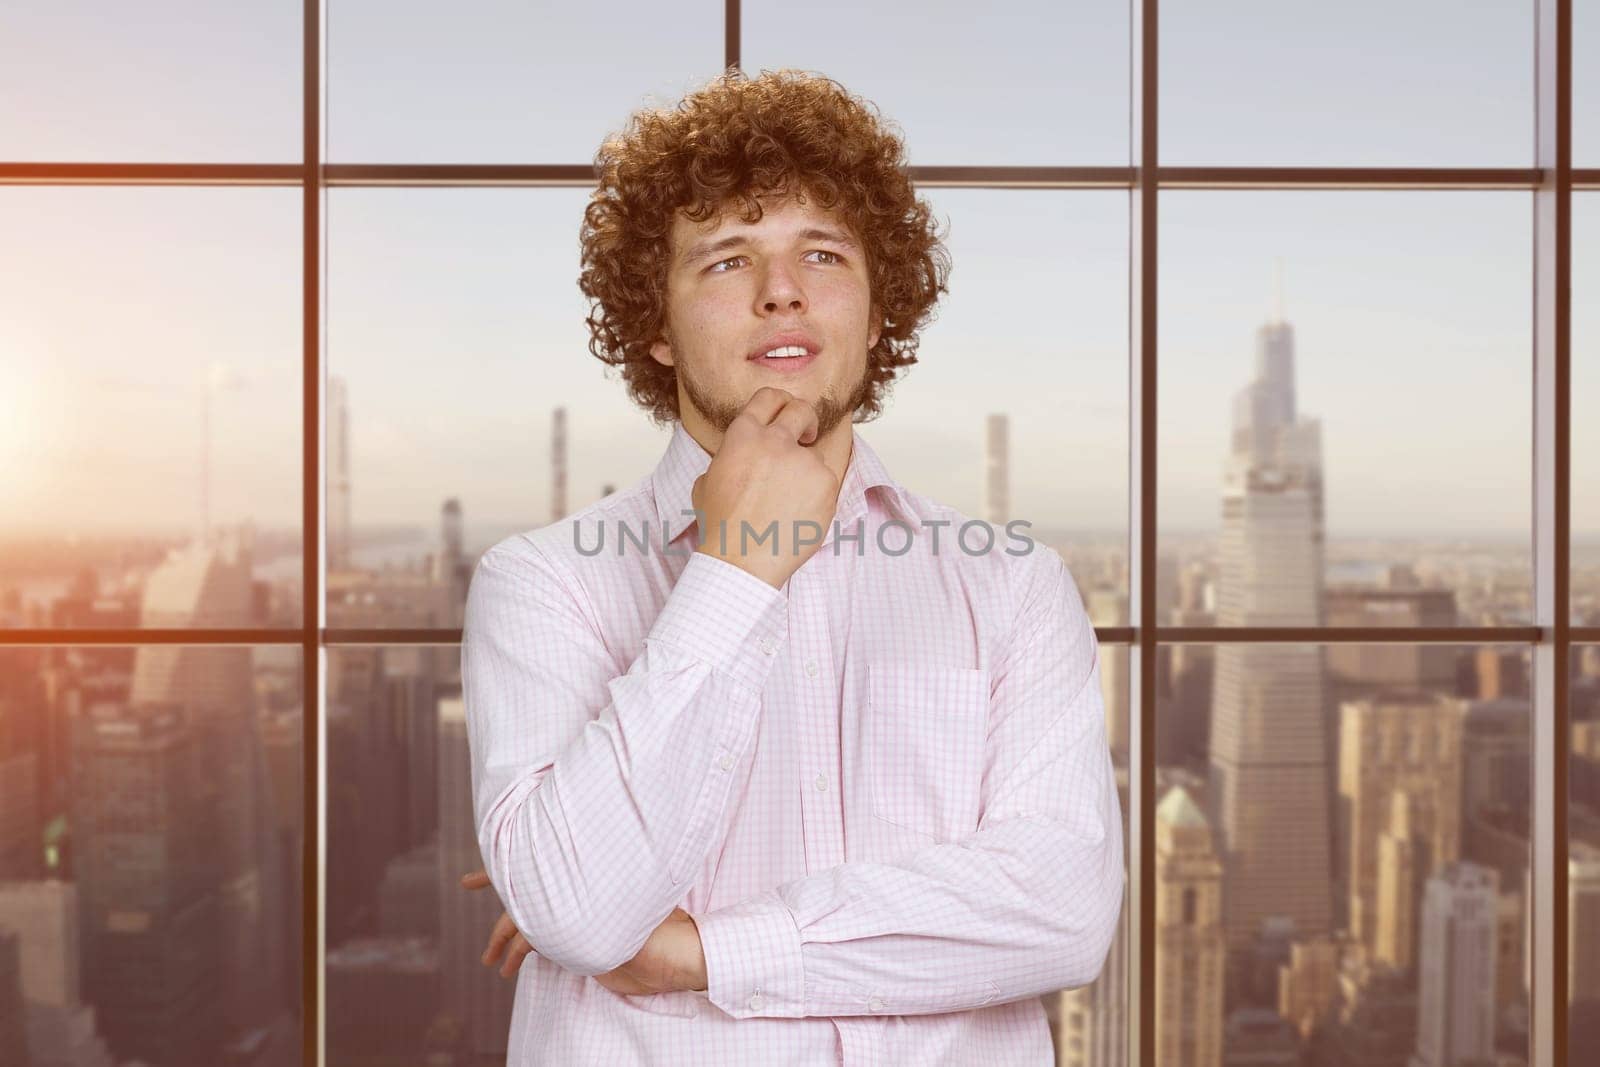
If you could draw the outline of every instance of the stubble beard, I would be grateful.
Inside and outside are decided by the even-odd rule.
[[[737,403],[712,395],[698,385],[684,363],[679,362],[675,368],[687,399],[706,421],[720,434],[725,433],[748,401],[748,397]],[[868,368],[864,366],[845,403],[840,403],[833,389],[829,388],[813,403],[818,419],[817,440],[826,435],[845,419],[851,416],[864,405],[870,394]]]

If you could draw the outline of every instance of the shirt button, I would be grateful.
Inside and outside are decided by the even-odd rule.
[[[731,769],[735,763],[735,758],[730,754],[723,754],[719,760],[719,765],[725,770]]]
[[[761,993],[752,994],[748,1002],[750,1009],[754,1011],[760,1011],[764,1005],[764,999]]]
[[[879,997],[872,997],[869,1002],[869,1009],[874,1012],[880,1012],[884,1010],[884,1003]]]
[[[762,652],[768,655],[772,655],[775,650],[775,644],[770,637],[762,637],[759,642],[759,647]]]
[[[816,662],[813,660],[807,661],[804,668],[807,675],[813,677],[817,675],[818,669]]]
[[[826,790],[828,785],[828,780],[826,774],[818,774],[814,780],[815,788],[820,791]]]

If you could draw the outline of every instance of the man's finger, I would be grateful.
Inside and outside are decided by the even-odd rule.
[[[511,977],[519,970],[525,957],[532,951],[532,945],[518,933],[513,940],[504,964],[499,972],[505,977]]]
[[[495,923],[485,950],[481,958],[485,965],[491,965],[499,956],[503,947],[514,938],[521,936],[508,914],[502,913],[501,917]]]
[[[491,885],[490,880],[485,870],[480,869],[462,876],[460,883],[462,887],[471,890],[481,889]]]
[[[795,397],[785,403],[772,421],[772,425],[784,427],[788,437],[798,443],[805,443],[808,438],[814,439],[818,424],[818,420],[814,405],[803,399]]]
[[[757,390],[745,404],[741,413],[751,415],[759,425],[769,425],[784,406],[795,398],[792,393],[776,387],[764,386]]]

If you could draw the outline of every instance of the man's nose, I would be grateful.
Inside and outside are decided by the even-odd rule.
[[[772,313],[784,308],[797,311],[804,311],[806,307],[806,298],[798,277],[792,269],[784,264],[773,264],[766,267],[760,299],[765,312]]]

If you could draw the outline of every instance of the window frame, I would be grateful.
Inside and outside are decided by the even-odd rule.
[[[1522,644],[1533,651],[1533,907],[1531,1063],[1543,1067],[1567,1065],[1567,772],[1571,719],[1569,696],[1574,646],[1600,642],[1600,626],[1574,627],[1570,612],[1571,396],[1571,193],[1600,189],[1600,169],[1572,168],[1572,0],[1535,0],[1535,166],[1528,168],[1169,167],[1158,164],[1158,0],[1130,0],[1130,159],[1126,166],[918,166],[909,169],[919,187],[1122,189],[1130,194],[1129,333],[1129,625],[1095,627],[1100,642],[1129,648],[1131,772],[1128,1047],[1139,1063],[1155,1063],[1154,1027],[1141,1024],[1155,1005],[1154,872],[1156,660],[1160,647],[1185,643],[1363,643]],[[1156,523],[1158,327],[1157,313],[1158,201],[1163,189],[1495,189],[1533,192],[1533,509],[1534,625],[1474,627],[1180,627],[1155,622],[1158,528]],[[325,162],[325,1],[303,0],[303,158],[299,164],[0,163],[0,184],[296,186],[302,191],[302,530],[303,606],[300,626],[281,629],[0,629],[0,646],[296,644],[304,666],[303,736],[302,1030],[304,1063],[323,1063],[321,882],[325,875],[321,722],[327,649],[350,645],[459,645],[460,630],[328,629],[324,604],[325,476],[325,200],[330,188],[386,186],[593,186],[591,164],[495,165],[332,164]],[[740,66],[740,0],[724,0],[724,66]]]

